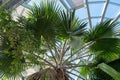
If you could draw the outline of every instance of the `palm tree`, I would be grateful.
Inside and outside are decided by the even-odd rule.
[[[40,66],[41,68],[41,70],[36,73],[35,73],[28,78],[28,79],[32,80],[35,79],[39,79],[43,80],[47,78],[48,78],[51,80],[67,80],[72,79],[69,74],[75,75],[76,76],[80,78],[83,78],[80,76],[76,75],[69,70],[71,70],[75,68],[73,67],[86,66],[85,64],[77,65],[76,63],[72,63],[72,61],[69,61],[73,58],[74,59],[76,55],[73,50],[74,48],[69,45],[74,43],[70,41],[75,38],[77,38],[73,36],[83,36],[86,24],[86,23],[80,21],[79,19],[75,18],[74,13],[76,12],[71,13],[71,14],[66,12],[59,7],[59,6],[54,3],[48,1],[46,2],[41,2],[39,5],[35,4],[34,5],[30,10],[28,13],[28,18],[24,21],[28,21],[25,27],[26,27],[27,30],[33,32],[34,39],[36,39],[36,43],[40,45],[38,45],[40,52],[33,53],[35,52],[33,52],[28,54],[27,56],[33,56],[38,58],[39,65],[43,63],[45,64],[44,66]],[[41,49],[42,51],[43,49],[47,51],[45,54],[41,53]],[[44,58],[42,57],[40,56],[44,56]],[[76,53],[78,53],[77,50]]]
[[[88,30],[86,26],[87,24],[86,22],[82,22],[77,18],[75,16],[75,12],[74,10],[70,13],[64,10],[58,5],[48,0],[44,1],[39,4],[35,4],[31,8],[28,13],[27,18],[23,16],[19,18],[17,22],[12,20],[9,14],[8,14],[3,17],[5,17],[9,15],[10,19],[5,20],[1,20],[1,19],[5,19],[7,18],[0,18],[0,20],[7,23],[6,26],[2,27],[3,23],[0,24],[1,30],[1,35],[0,33],[2,45],[1,46],[1,51],[0,62],[5,65],[1,65],[0,68],[1,74],[8,77],[17,76],[18,74],[21,76],[23,71],[32,66],[33,67],[37,65],[39,69],[39,71],[31,75],[26,79],[31,80],[76,80],[95,79],[96,77],[95,73],[98,68],[98,65],[104,62],[104,63],[108,64],[113,61],[119,59],[119,53],[120,47],[119,40],[119,26],[117,22],[113,22],[112,20],[107,20],[101,23],[99,23],[94,27],[92,29]],[[9,68],[4,67],[6,66],[5,61],[9,62],[10,65],[7,65]],[[13,25],[8,26],[10,22]],[[12,51],[8,50],[12,48]],[[7,35],[7,40],[6,38]],[[7,57],[5,58],[2,57]]]
[[[85,40],[85,41],[89,42],[90,41],[94,42],[89,48],[93,55],[92,63],[89,63],[90,67],[89,65],[89,69],[88,66],[86,69],[92,73],[90,76],[92,79],[93,80],[113,80],[112,77],[111,77],[102,71],[98,68],[98,65],[102,63],[105,63],[111,66],[112,67],[118,70],[116,66],[116,68],[115,67],[116,64],[112,65],[114,64],[111,64],[111,63],[120,58],[120,54],[119,54],[120,52],[119,47],[120,49],[119,45],[120,46],[119,44],[120,40],[118,34],[119,36],[119,24],[118,22],[114,22],[111,20],[107,20],[105,21],[101,23],[100,23],[93,28],[91,32],[91,30],[87,32],[87,34]],[[119,63],[117,63],[118,65],[119,67]]]
[[[45,48],[50,51],[49,52],[45,54],[45,56],[44,60],[39,56],[41,55],[36,55],[46,63],[49,65],[42,67],[42,70],[30,76],[28,79],[46,79],[46,75],[51,80],[64,80],[75,79],[71,77],[70,74],[75,76],[79,79],[85,79],[80,72],[81,71],[80,67],[84,67],[91,68],[92,65],[93,69],[97,65],[102,62],[109,62],[117,59],[118,57],[119,59],[119,38],[117,35],[119,31],[117,30],[118,28],[118,23],[114,22],[111,21],[113,20],[107,20],[102,23],[100,23],[97,25],[91,30],[85,30],[86,24],[86,23],[78,21],[80,20],[76,18],[75,19],[74,13],[68,13],[55,6],[55,4],[54,3],[50,3],[48,2],[44,4],[44,2],[39,5],[37,5],[35,4],[31,9],[29,13],[29,20],[34,20],[32,24],[33,26],[29,26],[27,27],[28,29],[33,31],[33,33],[37,40],[38,36],[40,39],[40,43],[45,43],[40,45]],[[56,16],[54,20],[53,15]],[[76,47],[76,42],[79,41],[77,44],[77,46]],[[95,64],[91,64],[92,61]],[[56,12],[57,12],[57,14],[53,13]],[[94,75],[90,75],[90,77],[92,76]],[[52,16],[52,20],[51,18]]]

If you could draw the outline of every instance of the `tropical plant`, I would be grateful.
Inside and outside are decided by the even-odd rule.
[[[112,77],[114,78],[112,79],[119,80],[120,78],[120,73],[115,70],[111,67],[105,64],[106,63],[102,63],[98,65],[99,68],[108,74]]]
[[[37,39],[40,44],[38,45],[42,48],[40,49],[44,48],[47,49],[48,52],[43,54],[46,57],[42,58],[40,53],[36,52],[36,54],[34,53],[32,54],[30,53],[26,56],[31,55],[38,57],[38,59],[42,60],[46,65],[45,66],[41,66],[42,68],[40,71],[30,76],[28,79],[32,80],[35,79],[46,79],[46,77],[50,79],[51,80],[68,80],[71,78],[72,80],[72,77],[70,77],[69,73],[73,75],[75,75],[75,74],[70,72],[71,69],[78,66],[78,65],[74,63],[74,64],[70,62],[72,55],[74,55],[73,58],[74,60],[75,56],[72,47],[69,45],[71,40],[71,39],[75,38],[72,36],[82,36],[83,33],[84,35],[84,29],[86,25],[86,23],[82,22],[74,16],[74,10],[72,14],[67,13],[54,3],[49,2],[43,3],[45,2],[41,2],[39,5],[35,4],[30,10],[28,14],[28,19],[29,21],[26,27],[26,29],[31,31],[32,33],[33,31],[33,36]],[[82,64],[81,66],[87,66],[83,64]],[[80,78],[83,78],[79,76],[77,76]]]
[[[90,51],[93,53],[93,63],[88,64],[92,67],[89,67],[89,69],[87,68],[84,69],[91,71],[89,72],[93,73],[89,76],[93,79],[91,80],[111,80],[109,79],[113,80],[112,79],[109,75],[107,78],[107,74],[106,74],[99,69],[98,70],[97,65],[104,62],[105,63],[109,63],[116,60],[120,58],[119,55],[120,57],[119,47],[120,49],[119,45],[120,47],[119,43],[120,41],[118,40],[120,40],[118,36],[117,35],[119,32],[119,23],[115,22],[114,22],[111,20],[107,20],[105,21],[101,23],[100,23],[93,28],[92,30],[88,31],[86,36],[85,41],[90,41],[95,42],[89,47]],[[103,75],[100,75],[101,74]]]
[[[24,71],[30,67],[34,67],[37,66],[39,70],[35,73],[31,75],[26,79],[31,80],[81,80],[91,79],[95,80],[97,77],[97,80],[100,78],[94,73],[98,72],[97,69],[99,68],[106,72],[108,71],[105,71],[106,65],[101,65],[103,62],[107,64],[120,58],[119,56],[120,50],[120,45],[119,43],[120,41],[118,33],[119,33],[119,23],[115,22],[111,20],[106,20],[103,22],[98,24],[90,30],[86,27],[87,23],[85,22],[80,21],[75,15],[75,11],[74,10],[69,13],[64,10],[58,5],[48,0],[44,0],[46,1],[43,1],[39,4],[34,4],[30,9],[27,16],[22,16],[16,21],[12,20],[12,18],[8,11],[6,11],[0,12],[1,16],[0,17],[0,36],[1,40],[0,45],[0,72],[2,77],[6,77],[9,78],[19,76],[17,75],[21,76],[23,71]]]
[[[119,76],[120,68],[119,67],[120,63],[119,62],[120,59],[115,59],[117,60],[111,61],[109,62],[105,64],[106,63],[101,63],[96,66],[97,68],[93,70],[93,74],[92,79],[95,80],[117,80],[118,79],[119,80],[120,79]],[[116,74],[117,74],[117,75],[116,76]]]
[[[14,79],[13,77],[16,76],[20,75],[21,77],[22,73],[21,75],[21,71],[25,70],[24,59],[24,57],[22,55],[21,40],[21,37],[24,37],[21,35],[23,35],[21,27],[18,24],[18,23],[13,20],[12,19],[11,12],[6,10],[7,9],[2,8],[0,14],[1,15],[0,18],[0,76],[3,77],[10,77]]]

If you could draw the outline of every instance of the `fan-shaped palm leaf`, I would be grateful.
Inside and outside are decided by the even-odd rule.
[[[59,6],[52,2],[50,2],[47,0],[46,1],[42,1],[41,4],[40,2],[38,6],[38,4],[34,4],[33,8],[32,6],[29,12],[28,13],[29,18],[34,25],[26,27],[29,29],[33,31],[36,38],[38,39],[39,38],[40,40],[41,36],[42,36],[49,41],[50,40],[54,40],[55,38],[56,37],[62,34],[60,34],[61,29],[61,25],[59,24],[61,24],[61,20],[59,14],[60,16],[61,8]]]
[[[85,29],[86,23],[80,21],[79,19],[75,18],[74,13],[76,11],[73,11],[73,12],[69,14],[70,13],[67,13],[63,10],[57,5],[54,3],[50,2],[47,0],[42,2],[38,5],[39,4],[34,4],[33,8],[32,6],[29,12],[28,13],[29,19],[30,19],[32,24],[35,24],[32,26],[28,26],[29,29],[33,30],[35,35],[40,38],[42,35],[45,39],[46,38],[50,40],[49,38],[54,38],[62,36],[63,37],[64,35],[64,37],[68,36],[68,34],[72,33],[74,35],[79,35],[83,34],[83,32]]]
[[[77,18],[75,16],[75,11],[67,12],[67,14],[64,10],[61,14],[61,19],[62,17],[63,24],[62,25],[64,29],[65,27],[66,34],[73,36],[80,36],[84,34],[85,28],[87,24],[87,23],[81,21]]]
[[[114,22],[111,20],[107,20],[105,21],[101,23],[100,23],[93,28],[92,30],[88,31],[85,38],[85,42],[89,42],[91,41],[93,42],[91,46],[90,44],[89,50],[90,48],[91,53],[94,55],[93,60],[95,60],[94,64],[96,64],[92,66],[93,68],[89,69],[93,72],[94,78],[93,80],[100,79],[100,77],[98,77],[100,73],[99,74],[100,70],[98,70],[94,67],[98,65],[97,64],[104,62],[110,62],[119,58],[120,48],[120,40],[116,35],[118,32],[119,24],[118,22]],[[96,77],[95,75],[98,73],[98,74]],[[95,70],[95,74],[94,72]],[[109,78],[110,80],[110,77]]]
[[[91,32],[91,30],[87,33],[85,41],[86,39],[87,43],[89,41],[93,41],[94,43],[94,44],[90,46],[90,50],[94,52],[94,53],[99,52],[100,53],[99,58],[100,56],[100,55],[104,55],[105,56],[106,55],[107,57],[106,53],[107,54],[109,55],[110,53],[114,54],[118,53],[119,55],[120,51],[120,48],[119,50],[120,46],[120,39],[116,37],[116,33],[118,33],[114,30],[117,30],[115,29],[119,27],[119,26],[117,22],[112,22],[112,20],[106,20],[105,22],[98,24]]]

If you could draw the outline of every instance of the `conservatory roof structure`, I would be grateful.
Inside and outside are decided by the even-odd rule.
[[[76,10],[76,16],[78,16],[82,21],[86,21],[90,24],[88,26],[92,27],[92,25],[93,27],[96,23],[101,22],[105,20],[110,18],[114,20],[115,21],[120,21],[120,0],[83,0],[83,6]],[[38,3],[39,2],[43,0],[0,0],[0,6],[4,6],[2,5],[6,4],[8,5],[8,9],[14,8],[15,10],[16,8],[16,12],[12,15],[14,16],[25,15],[26,11],[27,10],[28,10],[33,3],[36,2]],[[64,6],[63,3],[60,1],[66,1],[66,2],[70,0],[68,0],[50,0],[53,1],[57,4],[59,4],[64,8],[66,8],[65,4]],[[80,0],[71,0],[72,1],[82,1]],[[66,5],[68,5],[67,3]]]

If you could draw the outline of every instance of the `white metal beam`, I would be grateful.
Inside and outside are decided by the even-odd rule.
[[[113,22],[117,21],[120,17],[120,10],[119,12],[113,20]]]
[[[88,4],[88,0],[86,0],[86,4],[88,16],[89,24],[89,25],[92,30],[92,23],[90,13],[89,5]]]
[[[103,22],[104,17],[106,12],[109,1],[110,0],[106,0],[106,1],[103,8],[100,20],[100,23]]]
[[[69,8],[65,2],[66,1],[61,0],[60,1],[67,10],[69,11]]]

